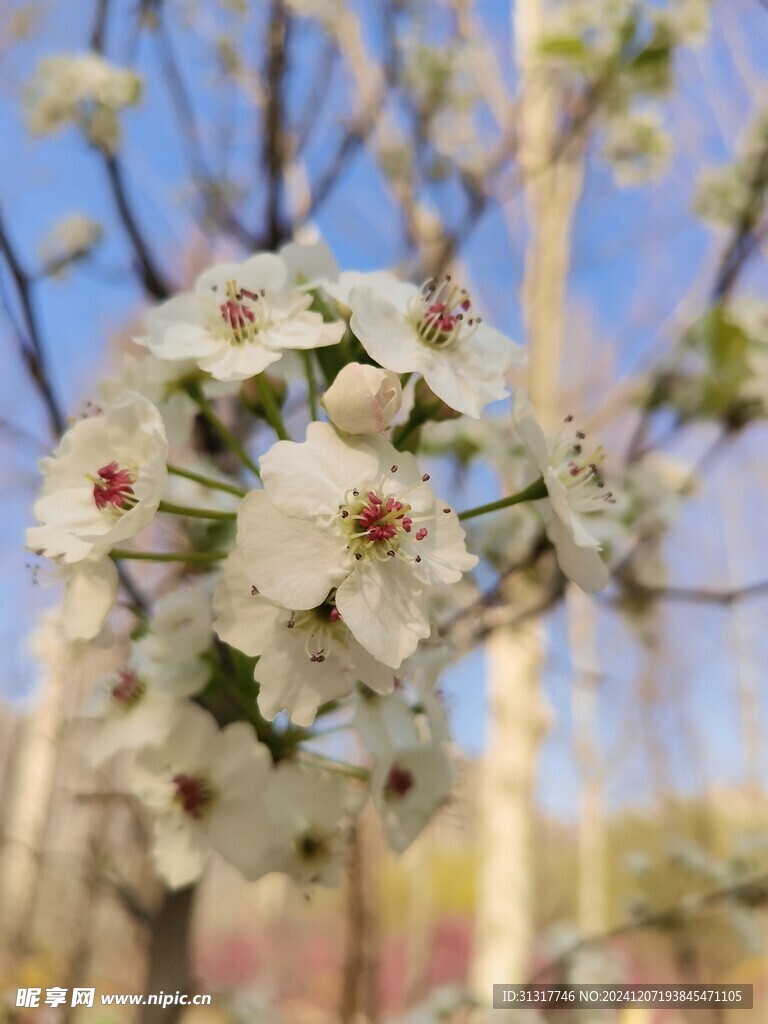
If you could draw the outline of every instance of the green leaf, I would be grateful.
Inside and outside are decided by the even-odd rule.
[[[554,35],[542,38],[539,45],[539,52],[542,56],[569,61],[575,64],[586,65],[593,59],[593,53],[583,40],[579,36],[559,35]]]

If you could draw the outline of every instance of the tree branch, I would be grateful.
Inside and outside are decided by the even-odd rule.
[[[288,67],[287,50],[290,23],[283,0],[273,0],[267,34],[267,59],[265,72],[266,92],[263,131],[263,160],[267,181],[266,224],[265,239],[267,248],[275,250],[290,234],[282,219],[282,204],[284,169],[286,158],[285,110],[283,90]]]
[[[115,155],[105,154],[104,161],[113,198],[123,225],[133,247],[139,276],[146,291],[157,299],[166,299],[170,293],[170,288],[157,268],[153,256],[132,212],[126,193],[122,169]]]
[[[21,356],[46,407],[52,432],[56,437],[65,430],[65,419],[48,373],[47,359],[44,351],[37,312],[34,300],[31,276],[22,266],[8,235],[0,209],[0,249],[4,257],[15,286],[25,324],[25,335],[19,334]]]
[[[562,954],[538,969],[528,981],[534,984],[549,975],[557,977],[575,955],[584,950],[639,930],[675,927],[722,902],[732,899],[753,907],[764,906],[768,901],[768,875],[761,875],[731,886],[709,892],[695,900],[676,905],[619,926],[602,934],[587,937],[577,942]]]

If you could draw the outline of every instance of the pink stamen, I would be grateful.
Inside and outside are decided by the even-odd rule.
[[[428,534],[428,530],[425,528],[421,528],[416,532],[415,537],[416,540],[419,541],[423,540]]]
[[[176,796],[185,812],[195,819],[201,818],[206,806],[210,801],[210,793],[205,783],[202,779],[182,773],[175,774],[172,780],[177,789]]]
[[[255,315],[248,307],[232,299],[227,299],[227,301],[221,304],[220,309],[222,317],[230,326],[234,330],[242,329],[249,323],[255,322]]]
[[[114,461],[96,471],[99,478],[94,485],[93,490],[94,501],[98,509],[102,510],[109,505],[119,508],[125,508],[128,504],[127,499],[135,494],[132,486],[133,478],[128,470],[119,468],[118,462]]]
[[[128,670],[119,671],[117,681],[111,690],[112,699],[123,704],[130,704],[141,694],[142,688],[142,683],[136,674]]]

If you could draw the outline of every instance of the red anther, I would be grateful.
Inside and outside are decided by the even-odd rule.
[[[126,504],[126,499],[134,494],[132,485],[133,480],[128,470],[121,469],[115,460],[97,471],[99,479],[94,485],[93,490],[94,501],[98,509],[102,510],[110,505],[116,508],[124,508]]]
[[[335,622],[339,621],[341,617],[338,608],[335,607],[331,609],[329,617],[330,622]]]
[[[136,674],[128,670],[124,670],[118,673],[118,680],[112,688],[111,693],[112,698],[121,703],[130,703],[141,693],[141,682]]]
[[[172,778],[177,790],[176,795],[180,802],[184,811],[194,818],[199,819],[202,815],[206,805],[210,802],[210,794],[206,785],[202,779],[182,773],[178,773]]]
[[[388,796],[404,797],[413,788],[415,781],[413,773],[409,770],[396,765],[394,765],[390,768],[385,785],[385,791]]]
[[[428,530],[425,528],[421,528],[416,532],[415,537],[416,540],[419,541],[423,540],[428,534]]]

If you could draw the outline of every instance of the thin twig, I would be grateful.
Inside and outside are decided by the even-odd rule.
[[[153,256],[136,220],[127,197],[121,165],[115,155],[105,154],[104,161],[111,190],[121,221],[132,244],[136,260],[137,270],[143,285],[149,294],[159,299],[166,299],[170,293],[170,288],[157,268]]]
[[[37,312],[34,300],[31,275],[23,268],[8,236],[0,209],[0,247],[15,285],[25,324],[25,335],[19,338],[22,358],[47,409],[52,431],[57,437],[65,430],[65,419],[48,373],[47,360],[43,345]]]

